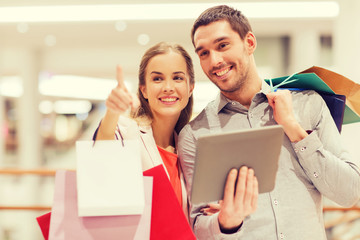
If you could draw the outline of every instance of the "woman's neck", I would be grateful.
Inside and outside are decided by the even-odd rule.
[[[154,117],[152,124],[151,124],[153,132],[154,139],[157,145],[158,146],[168,151],[173,152],[175,151],[174,130],[178,118],[174,119],[170,117],[168,117],[160,119],[158,117]]]

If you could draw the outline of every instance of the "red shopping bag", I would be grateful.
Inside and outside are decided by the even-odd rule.
[[[168,239],[175,240],[195,240],[196,238],[187,220],[180,204],[162,165],[160,165],[143,172],[144,176],[153,176],[153,191],[152,212],[151,221],[150,240],[156,240]]]

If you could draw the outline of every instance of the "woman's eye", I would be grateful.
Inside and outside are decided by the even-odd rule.
[[[158,82],[156,81],[161,81],[163,79],[160,77],[155,77],[154,76],[153,81]]]
[[[180,80],[180,81],[184,79],[184,78],[180,76],[176,76],[175,75],[174,80]]]

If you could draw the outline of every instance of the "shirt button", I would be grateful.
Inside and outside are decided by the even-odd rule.
[[[299,150],[302,152],[307,148],[305,147],[303,147]]]
[[[314,177],[317,178],[319,176],[317,172],[314,172]]]
[[[280,233],[279,237],[280,235],[280,239],[284,239],[285,237],[283,233]]]
[[[272,202],[276,205],[278,205],[278,201],[276,199]]]
[[[235,102],[231,102],[232,105],[236,105],[236,103]]]

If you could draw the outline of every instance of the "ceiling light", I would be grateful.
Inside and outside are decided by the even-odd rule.
[[[56,45],[57,40],[55,36],[53,35],[47,35],[44,39],[45,45],[50,46],[48,47],[52,47]]]
[[[80,99],[99,100],[105,100],[116,85],[116,80],[110,79],[105,79],[85,77],[80,76],[66,75],[58,75],[46,77],[44,73],[42,78],[40,78],[39,85],[39,92],[43,95],[48,96],[52,96],[72,98]],[[127,88],[131,93],[132,90],[132,84],[128,80],[124,80],[125,84]]]
[[[39,111],[43,114],[50,114],[53,110],[53,104],[52,102],[47,100],[44,100],[39,103]]]
[[[71,5],[49,6],[31,6],[9,7],[0,7],[0,22],[4,23],[17,22],[66,22],[89,21],[107,21],[130,20],[190,19],[196,19],[201,12],[210,7],[217,5],[217,3],[179,3],[177,4],[124,4],[102,5]],[[284,2],[259,2],[223,3],[240,10],[249,18],[329,18],[336,17],[339,12],[339,4],[335,1],[322,1],[316,2],[312,1],[304,2]]]
[[[125,31],[127,27],[127,25],[125,21],[116,21],[115,25],[115,29],[120,32]]]
[[[144,46],[149,43],[150,39],[150,37],[146,34],[140,34],[137,39],[137,40],[139,44]]]
[[[20,33],[24,33],[28,32],[29,28],[29,27],[27,23],[18,23],[17,26],[17,31]]]
[[[54,103],[54,111],[58,114],[80,114],[87,113],[91,110],[92,106],[90,102],[85,100],[59,100]]]
[[[2,96],[13,97],[18,97],[22,96],[23,92],[22,78],[21,78],[17,76],[5,76],[0,78],[0,93]]]

